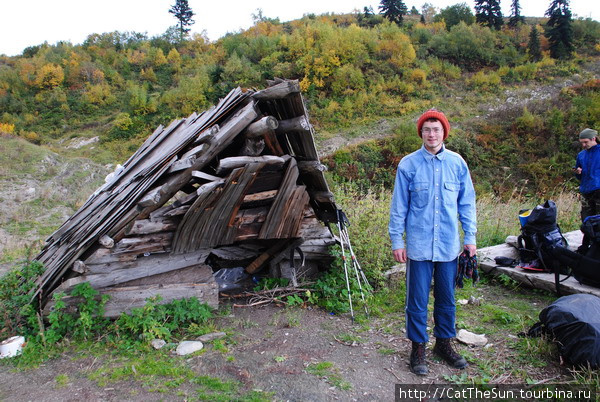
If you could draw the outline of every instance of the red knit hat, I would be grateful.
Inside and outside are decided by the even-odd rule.
[[[430,119],[437,119],[443,125],[444,133],[443,140],[447,139],[450,129],[450,125],[445,115],[441,112],[434,109],[430,109],[422,114],[417,121],[417,125],[418,135],[422,137],[421,129],[424,122]]]

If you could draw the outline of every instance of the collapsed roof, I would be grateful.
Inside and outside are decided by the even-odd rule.
[[[173,122],[167,127],[160,126],[111,178],[88,199],[82,207],[48,238],[45,246],[36,259],[47,268],[37,282],[36,295],[44,306],[53,292],[70,290],[78,283],[87,282],[101,293],[110,295],[113,301],[106,316],[113,316],[142,304],[147,297],[158,295],[166,302],[176,298],[197,296],[212,304],[216,303],[218,290],[212,274],[216,269],[242,265],[247,273],[253,274],[267,267],[272,276],[285,276],[286,266],[294,266],[294,250],[298,249],[315,269],[328,263],[327,248],[336,241],[324,224],[337,221],[337,208],[324,176],[314,142],[314,134],[297,81],[278,80],[262,91],[234,89],[212,109]]]

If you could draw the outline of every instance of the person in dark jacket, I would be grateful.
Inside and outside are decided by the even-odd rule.
[[[580,191],[582,195],[582,200],[581,217],[582,221],[589,216],[600,214],[600,147],[597,142],[598,136],[598,131],[586,127],[579,135],[579,141],[583,149],[577,156],[575,170],[575,174],[580,183]]]

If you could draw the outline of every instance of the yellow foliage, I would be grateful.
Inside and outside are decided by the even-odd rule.
[[[396,24],[381,24],[383,25],[380,29],[380,39],[377,47],[377,51],[382,59],[388,59],[390,63],[398,69],[407,66],[415,60],[416,54],[414,47],[412,45],[408,36],[404,34]]]
[[[113,123],[115,127],[119,128],[118,129],[126,131],[127,130],[133,125],[133,122],[129,114],[123,112],[118,114]]]
[[[268,36],[266,37],[280,35],[283,31],[283,26],[280,24],[276,25],[271,23],[267,21],[263,21],[256,24],[243,33],[243,36],[249,37]]]
[[[110,104],[114,102],[116,98],[112,93],[109,85],[105,83],[95,84],[86,84],[86,89],[82,96],[86,102],[100,106]]]
[[[145,63],[146,59],[146,53],[141,50],[137,50],[129,49],[127,51],[127,59],[130,64],[138,65],[142,65]]]
[[[150,67],[146,69],[142,69],[140,73],[140,77],[144,80],[149,81],[154,83],[157,82],[157,77],[152,67]]]
[[[1,123],[0,121],[0,134],[13,134],[14,132],[15,125],[14,124],[6,123]]]
[[[19,136],[23,138],[29,142],[40,145],[39,144],[41,143],[41,139],[39,135],[35,132],[31,131],[20,131]]]
[[[43,66],[37,74],[35,83],[39,88],[46,89],[51,89],[57,87],[61,85],[64,79],[64,72],[61,66],[54,64],[50,63]]]
[[[414,69],[411,71],[409,76],[411,81],[415,83],[420,86],[424,85],[426,82],[427,75],[425,71],[417,68],[418,69]]]
[[[181,62],[181,57],[179,52],[174,48],[172,48],[169,52],[167,56],[167,61],[171,64],[177,66],[179,66]]]
[[[33,62],[28,59],[21,58],[17,62],[16,69],[17,67],[18,74],[22,81],[26,84],[30,86],[35,85],[35,78],[36,66]]]
[[[482,71],[480,71],[475,74],[466,82],[473,87],[484,90],[494,90],[498,88],[500,84],[501,80],[499,73],[493,72],[487,74]]]
[[[149,58],[153,66],[158,67],[160,66],[168,63],[167,59],[164,54],[161,48],[151,48],[150,52],[149,53]]]

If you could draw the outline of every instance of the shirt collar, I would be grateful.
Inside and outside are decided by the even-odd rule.
[[[442,146],[439,152],[435,155],[433,155],[427,151],[424,145],[422,145],[421,149],[421,153],[425,160],[429,162],[435,158],[439,160],[444,160],[447,153],[443,151],[445,151],[445,146],[442,142]]]

